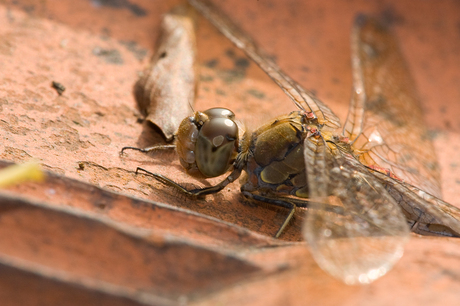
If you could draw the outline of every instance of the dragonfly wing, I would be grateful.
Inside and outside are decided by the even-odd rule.
[[[304,155],[307,171],[309,194],[312,201],[343,207],[343,215],[324,210],[319,206],[308,210],[306,222],[304,226],[304,235],[309,244],[313,256],[321,268],[347,284],[368,283],[385,274],[402,255],[404,246],[409,234],[407,223],[398,205],[373,175],[355,159],[351,155],[343,154],[336,149],[332,149],[320,138],[309,137],[304,141]]]
[[[460,237],[460,209],[414,186],[398,181],[379,172],[375,172],[374,175],[379,178],[385,188],[401,207],[411,227],[413,232],[424,235],[430,235],[454,237]]]
[[[360,160],[363,164],[371,166],[376,165],[389,170],[398,177],[436,196],[441,196],[439,168],[430,137],[423,123],[423,114],[415,85],[409,73],[408,68],[400,51],[395,37],[388,28],[375,20],[364,16],[358,16],[351,36],[352,48],[352,57],[354,88],[348,116],[344,126],[344,135],[349,137],[353,142],[354,149],[361,150]]]
[[[262,49],[258,47],[254,41],[234,24],[231,20],[212,5],[209,1],[203,0],[189,0],[189,2],[221,32],[239,48],[244,51],[247,55],[260,66],[291,99],[295,103],[297,107],[308,112],[313,112],[318,119],[319,123],[324,125],[332,129],[336,129],[341,126],[340,121],[336,115],[322,102],[318,99],[310,92],[303,88],[283,72],[269,57]]]

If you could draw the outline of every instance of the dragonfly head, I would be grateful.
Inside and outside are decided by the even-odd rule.
[[[233,112],[224,108],[212,108],[202,112],[196,112],[193,116],[185,118],[180,124],[177,135],[176,148],[181,163],[188,173],[194,176],[216,177],[229,171],[238,153],[239,133],[240,123],[234,120],[235,116]]]

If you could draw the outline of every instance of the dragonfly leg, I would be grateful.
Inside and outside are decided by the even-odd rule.
[[[223,181],[216,185],[204,188],[200,188],[189,190],[179,184],[168,178],[160,174],[153,173],[137,166],[136,175],[140,170],[148,174],[160,182],[164,184],[175,188],[189,196],[196,197],[204,195],[213,194],[219,192],[229,184],[236,180],[241,174],[241,170],[236,169],[231,172],[230,175],[226,177]]]
[[[305,199],[291,198],[274,197],[264,196],[257,194],[245,189],[244,184],[241,190],[244,196],[255,200],[271,204],[281,207],[288,208],[289,212],[284,221],[277,232],[274,237],[277,238],[280,236],[287,226],[294,215],[297,207],[300,207],[310,209],[318,209],[326,211],[340,215],[344,215],[343,207],[328,204],[310,200],[306,198]]]
[[[275,235],[275,238],[278,238],[284,230],[285,228],[288,224],[294,215],[294,214],[296,210],[296,206],[295,204],[291,204],[293,205],[288,215],[283,223]]]
[[[248,191],[243,190],[243,187],[242,190],[243,195],[249,198],[259,201],[267,203],[286,208],[290,209],[289,213],[286,217],[284,221],[276,233],[274,237],[277,238],[281,235],[284,230],[289,223],[292,218],[293,217],[296,210],[297,206],[296,204],[290,201],[288,201],[284,199],[268,197],[255,194],[252,193]]]
[[[177,145],[171,144],[167,145],[156,145],[149,147],[145,148],[141,148],[128,146],[122,148],[120,152],[120,155],[123,155],[124,151],[127,150],[134,150],[139,151],[145,153],[151,152],[152,151],[168,149],[175,149]]]

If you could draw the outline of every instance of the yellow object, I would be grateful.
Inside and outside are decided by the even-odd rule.
[[[0,188],[4,188],[8,186],[20,183],[26,181],[39,181],[43,180],[45,175],[41,169],[39,164],[35,162],[28,162],[26,163],[17,165],[13,165],[0,170]]]

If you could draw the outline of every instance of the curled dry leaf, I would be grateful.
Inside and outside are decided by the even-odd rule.
[[[196,44],[196,13],[188,4],[176,7],[164,16],[161,25],[158,48],[151,60],[150,64],[136,84],[134,89],[137,102],[140,110],[147,120],[157,126],[163,133],[167,141],[172,141],[174,134],[183,118],[190,114],[191,110],[190,105],[194,102],[197,83]]]

